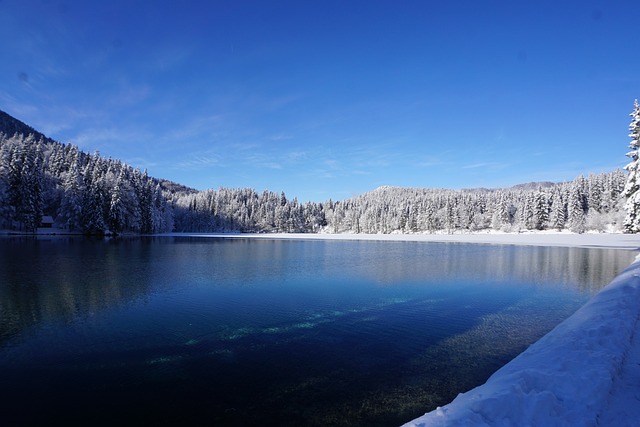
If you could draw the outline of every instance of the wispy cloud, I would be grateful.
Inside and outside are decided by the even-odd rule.
[[[233,142],[235,143],[229,144],[230,149],[240,152],[245,152],[249,151],[255,153],[261,151],[262,146],[258,143],[254,142],[247,142],[243,143],[237,142]]]
[[[56,108],[52,108],[46,111],[41,112],[37,121],[35,122],[46,135],[56,138],[66,133],[66,131],[78,128],[79,124],[100,116],[100,113],[89,110],[83,110],[67,105],[57,105]],[[64,143],[69,141],[60,141]]]
[[[484,168],[488,166],[491,166],[491,163],[487,163],[485,162],[483,163],[479,163],[464,165],[463,164],[462,169],[471,169]]]
[[[294,137],[292,135],[285,133],[279,133],[277,134],[271,135],[271,136],[267,138],[271,141],[285,141],[290,140]]]
[[[44,102],[37,106],[31,103],[23,102],[5,92],[0,92],[0,101],[7,112],[13,115],[17,118],[27,123],[46,135],[55,139],[59,139],[63,142],[68,142],[69,138],[60,136],[65,131],[77,128],[79,123],[85,121],[92,116],[91,112],[66,105],[56,104],[52,105]]]
[[[217,114],[210,114],[208,115],[201,115],[195,116],[184,122],[178,128],[174,129],[165,136],[164,139],[174,142],[179,142],[198,137],[212,137],[218,135],[225,136],[225,129],[223,125],[225,119],[223,115]]]
[[[283,168],[281,164],[274,162],[266,162],[261,164],[263,165],[261,166],[272,169],[279,170]]]
[[[159,163],[154,161],[150,161],[147,157],[132,157],[127,159],[126,158],[126,163],[134,168],[143,170],[148,169],[154,168],[162,165]]]
[[[501,169],[509,166],[507,165],[509,164],[494,162],[478,162],[480,163],[469,164],[461,166],[462,169]]]
[[[114,127],[104,127],[102,128],[86,128],[80,133],[70,138],[70,143],[78,145],[80,148],[88,150],[102,149],[106,149],[115,154],[120,151],[129,152],[139,151],[140,148],[147,149],[146,143],[154,137],[141,129],[122,129]]]
[[[305,151],[291,151],[285,154],[285,156],[288,161],[293,162],[297,162],[299,161],[308,159],[309,155],[309,153]]]
[[[337,178],[337,176],[334,172],[324,169],[321,168],[317,169],[309,170],[305,175],[308,177],[312,177],[315,179],[327,179],[331,180]]]
[[[24,121],[37,116],[39,108],[32,104],[18,101],[15,96],[10,95],[5,91],[0,91],[0,100],[2,101],[3,107],[6,110]]]
[[[149,62],[155,70],[159,69],[165,71],[169,69],[177,67],[183,64],[194,54],[194,50],[192,46],[181,44],[175,44],[177,45],[166,46],[162,46],[154,52],[150,54]]]
[[[278,110],[291,104],[296,102],[302,98],[303,98],[303,94],[291,94],[289,95],[285,95],[271,98],[266,101],[266,106],[269,111],[273,111]]]
[[[141,85],[132,85],[125,82],[118,91],[109,98],[108,103],[112,107],[127,107],[134,106],[148,99],[152,93],[151,86],[145,84]]]
[[[425,142],[424,146],[427,150],[418,153],[414,157],[413,161],[408,160],[417,167],[423,168],[442,167],[448,167],[461,164],[460,163],[461,156],[458,150],[450,148],[452,144],[440,140],[435,143],[429,143]]]
[[[224,166],[221,162],[221,156],[214,154],[199,154],[197,155],[190,155],[187,159],[176,162],[171,165],[172,169],[195,169],[205,168],[213,166]]]

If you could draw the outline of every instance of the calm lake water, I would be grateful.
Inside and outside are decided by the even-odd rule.
[[[0,238],[0,425],[119,425],[126,424],[237,425],[398,425],[451,400],[458,394],[484,382],[491,374],[572,313],[632,262],[635,252],[620,250],[404,242],[269,240],[172,237],[101,240],[58,238]]]

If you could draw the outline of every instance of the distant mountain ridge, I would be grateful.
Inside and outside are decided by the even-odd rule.
[[[540,188],[548,188],[558,184],[553,182],[547,181],[544,181],[540,182],[533,182],[518,184],[511,187],[510,188],[515,190],[519,189],[524,190],[534,190]]]
[[[559,184],[558,182],[544,181],[538,182],[531,182],[519,184],[507,187],[493,187],[489,188],[483,187],[466,187],[456,191],[467,192],[489,192],[507,190],[524,190],[528,191],[535,190],[542,188],[549,188]],[[445,188],[427,187],[407,187],[383,185],[367,192],[362,194],[377,194],[402,190],[431,190],[435,191],[440,190],[450,190]]]

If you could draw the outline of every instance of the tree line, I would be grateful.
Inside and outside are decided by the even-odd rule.
[[[35,137],[33,133],[26,136],[18,134],[10,137],[0,133],[0,228],[32,232],[38,228],[45,214],[54,218],[56,226],[65,230],[90,234],[99,234],[109,230],[116,233],[126,231],[148,234],[173,230],[172,210],[166,203],[167,199],[163,196],[162,182],[119,161],[93,154],[84,153],[75,146]]]
[[[574,232],[621,230],[624,216],[623,203],[626,174],[620,170],[577,178],[572,182],[530,184],[503,189],[448,190],[442,189],[382,187],[354,198],[338,201],[300,203],[296,198],[289,199],[285,194],[244,188],[197,191],[175,183],[155,178],[118,160],[83,152],[73,145],[61,143],[31,134],[0,135],[0,228],[34,232],[45,215],[53,217],[56,227],[72,232],[99,234],[108,230],[115,233],[127,232],[149,234],[174,231],[189,232],[412,233],[446,233],[497,230],[508,232],[527,230],[570,230]]]
[[[580,234],[589,230],[604,231],[620,230],[622,223],[621,202],[626,176],[620,170],[609,173],[593,174],[585,178],[581,176],[570,182],[554,184],[534,184],[504,189],[445,190],[437,189],[383,187],[366,194],[333,205],[333,209],[326,214],[331,232],[381,233],[405,232],[436,233],[475,232],[485,230],[497,230],[507,232],[516,232],[526,230],[569,230]]]

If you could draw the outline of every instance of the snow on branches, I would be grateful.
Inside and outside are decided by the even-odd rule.
[[[626,155],[631,158],[631,162],[624,167],[628,172],[627,181],[624,190],[624,194],[627,198],[625,206],[626,215],[624,223],[624,231],[627,233],[636,233],[640,232],[640,164],[639,156],[640,144],[640,107],[637,98],[634,103],[634,110],[630,115],[632,118],[629,128],[631,141],[629,145],[630,150]]]

